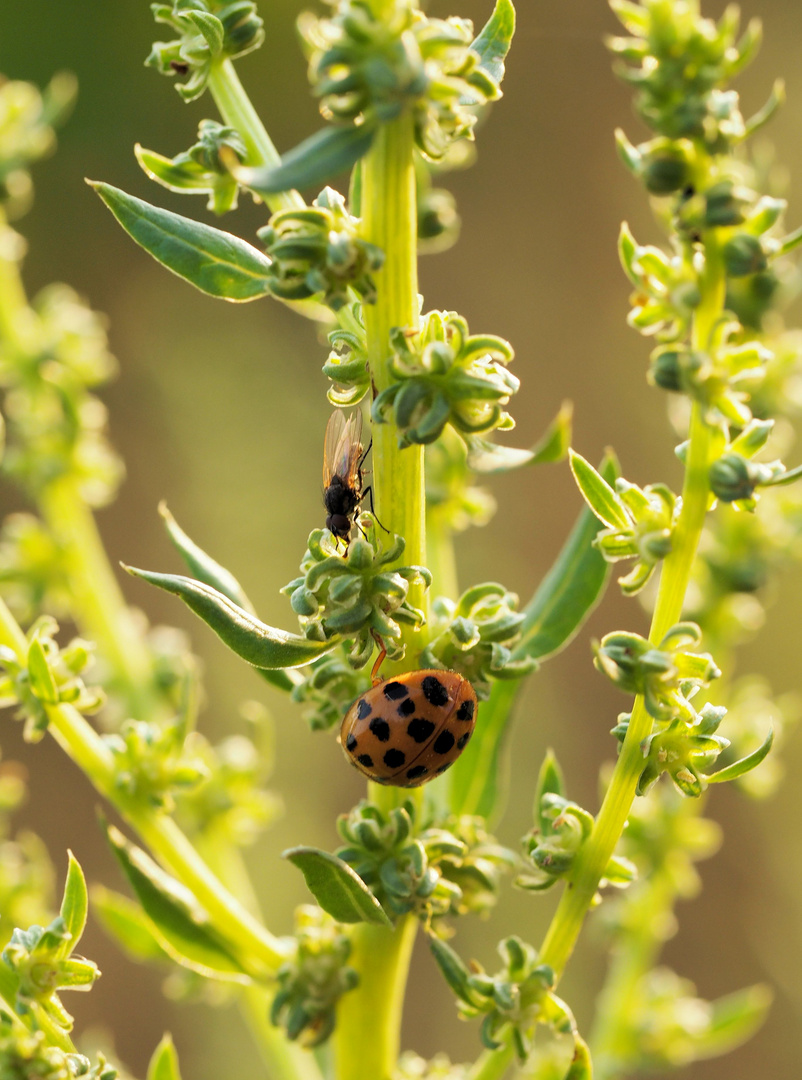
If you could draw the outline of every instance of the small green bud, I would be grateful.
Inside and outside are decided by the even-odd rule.
[[[726,269],[727,275],[731,277],[742,277],[760,272],[766,269],[768,265],[768,261],[759,238],[747,233],[740,233],[731,239],[723,246],[722,253]]]

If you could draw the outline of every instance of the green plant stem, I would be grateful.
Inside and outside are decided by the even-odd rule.
[[[413,914],[400,919],[393,930],[368,924],[360,924],[354,929],[351,939],[353,949],[348,963],[359,972],[360,982],[356,989],[343,996],[337,1011],[337,1025],[334,1033],[337,1080],[391,1080],[400,1050],[400,1027],[406,981],[417,928],[417,920]]]
[[[641,696],[635,699],[627,734],[608,789],[590,837],[582,847],[541,949],[540,961],[552,966],[559,978],[571,954],[607,864],[622,834],[634,797],[643,761],[641,744],[651,731],[652,721]],[[691,569],[709,504],[708,468],[713,431],[706,423],[702,406],[693,403],[681,514],[674,534],[671,553],[665,560],[649,639],[658,644],[668,628],[680,619]],[[705,267],[699,282],[702,299],[695,316],[692,338],[693,348],[709,348],[712,333],[723,309],[726,281],[715,236],[711,235],[705,246]]]
[[[502,1035],[500,1039],[503,1045],[500,1049],[494,1051],[488,1050],[483,1051],[468,1073],[468,1080],[502,1080],[515,1058],[515,1052],[510,1038]]]
[[[427,509],[426,516],[427,540],[427,565],[432,574],[434,595],[444,597],[456,601],[459,597],[459,586],[453,532],[448,523],[446,507],[438,506]]]
[[[418,328],[419,322],[417,272],[417,224],[412,115],[407,113],[380,127],[372,147],[362,164],[362,226],[365,239],[381,248],[386,258],[383,267],[376,275],[377,303],[364,307],[370,374],[376,394],[389,385],[390,331],[397,327]],[[373,492],[377,516],[384,528],[403,537],[407,546],[402,557],[404,564],[426,565],[424,467],[422,446],[398,449],[398,432],[393,422],[373,426]],[[414,652],[426,644],[426,630],[402,627],[402,640],[409,650],[402,666],[408,669],[414,661]],[[410,603],[426,612],[428,603],[421,585],[410,588]]]
[[[113,756],[105,743],[77,710],[68,704],[47,706],[50,731],[71,759],[79,766],[99,792],[111,802],[168,870],[192,891],[219,931],[226,937],[237,944],[259,965],[270,971],[274,970],[288,957],[290,946],[270,934],[217,879],[173,819],[160,812],[125,798],[116,786]],[[27,655],[27,641],[5,604],[0,599],[0,643],[11,648],[24,666]]]
[[[264,166],[273,167],[279,164],[280,156],[242,85],[231,60],[225,59],[220,63],[212,65],[209,75],[208,86],[217,107],[225,123],[236,130],[242,138],[248,153],[247,164],[254,167]],[[293,190],[268,196],[265,200],[271,211],[287,209],[302,209],[306,204],[298,192]]]
[[[142,636],[133,619],[109,562],[92,512],[83,500],[75,480],[70,476],[53,482],[45,488],[40,498],[41,513],[51,532],[64,551],[71,591],[72,613],[82,632],[98,645],[102,655],[111,667],[129,712],[137,719],[152,719],[157,702],[154,693],[151,658]]]

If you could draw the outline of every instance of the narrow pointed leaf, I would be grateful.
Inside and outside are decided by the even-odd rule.
[[[199,581],[212,587],[236,604],[253,615],[254,609],[241,586],[233,574],[214,560],[193,541],[189,537],[177,523],[163,501],[158,508],[169,535],[190,570]]]
[[[521,642],[513,653],[513,660],[529,656],[542,660],[555,654],[568,644],[599,601],[609,576],[609,566],[591,543],[601,526],[594,514],[586,507],[581,513],[556,561],[525,608]],[[489,700],[481,704],[479,719],[472,739],[450,772],[450,796],[452,812],[461,814],[480,815],[495,820],[502,808],[508,765],[504,752],[504,738],[520,684],[517,680],[498,680],[493,685]],[[601,465],[601,473],[609,483],[615,480],[617,469],[613,458],[607,458]]]
[[[430,947],[434,957],[447,983],[458,998],[468,1004],[474,1004],[469,981],[470,972],[459,956],[452,948],[439,938],[431,937],[430,942]]]
[[[248,301],[268,294],[267,276],[270,266],[270,259],[256,248],[234,235],[157,207],[104,183],[89,181],[92,186],[126,232],[155,259],[175,274],[209,295],[234,302]]]
[[[39,700],[48,704],[57,704],[59,700],[59,691],[53,675],[51,671],[41,642],[38,637],[34,637],[29,644],[27,659],[27,663],[31,689]]]
[[[161,947],[179,964],[208,977],[244,982],[249,982],[249,976],[243,965],[213,928],[206,914],[189,891],[164,871],[141,849],[127,840],[114,826],[106,826],[107,837],[125,875],[152,925],[154,934]]]
[[[580,454],[570,451],[569,456],[572,471],[581,493],[594,514],[607,526],[623,532],[631,528],[631,523],[623,502],[615,491],[593,467]]]
[[[592,1080],[593,1074],[593,1070],[590,1052],[586,1042],[577,1034],[575,1033],[574,1052],[570,1068],[565,1076],[565,1080]]]
[[[552,750],[548,748],[539,773],[534,808],[535,812],[534,816],[542,835],[547,836],[553,831],[552,822],[548,816],[544,814],[542,801],[544,795],[549,794],[564,795],[564,783],[561,769]]]
[[[468,447],[467,464],[473,471],[485,475],[507,472],[520,467],[537,464],[553,463],[562,460],[567,454],[571,436],[572,407],[570,402],[566,402],[539,441],[530,450],[504,446],[478,436],[468,436],[467,441]]]
[[[147,1073],[147,1080],[181,1080],[178,1058],[170,1033],[166,1033],[154,1052],[149,1063]]]
[[[69,944],[69,951],[73,951],[82,934],[86,922],[88,907],[88,900],[86,882],[81,868],[71,851],[68,852],[69,862],[68,871],[60,913],[71,936]]]
[[[282,855],[299,868],[303,874],[308,887],[322,908],[340,922],[348,923],[365,922],[390,927],[392,923],[379,902],[364,882],[348,864],[331,854],[311,847],[301,846],[286,850]]]
[[[764,742],[754,751],[750,754],[713,774],[705,776],[705,780],[709,783],[727,782],[738,778],[750,772],[764,760],[772,747],[774,736],[773,730],[770,730]]]
[[[181,598],[193,612],[201,618],[233,652],[257,668],[290,668],[302,666],[332,650],[337,644],[336,638],[325,642],[313,641],[266,625],[211,586],[180,575],[167,575],[122,565],[127,572]]]
[[[510,0],[497,0],[492,16],[472,44],[472,48],[481,58],[480,67],[488,73],[497,85],[502,82],[505,72],[505,61],[515,30],[515,8]]]
[[[151,924],[138,904],[126,896],[101,886],[93,886],[91,896],[93,915],[104,929],[117,943],[130,958],[140,961],[169,962],[169,957],[157,940],[151,928]]]
[[[317,132],[283,156],[279,166],[256,168],[232,164],[230,170],[237,181],[263,197],[298,188],[318,187],[354,166],[370,150],[375,134],[375,126],[344,126],[329,126]]]
[[[730,1052],[750,1039],[763,1023],[772,1000],[772,992],[766,985],[757,984],[711,1002],[711,1019],[709,1025],[694,1042],[694,1054],[697,1059],[717,1057]]]

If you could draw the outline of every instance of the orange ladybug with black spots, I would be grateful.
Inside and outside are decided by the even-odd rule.
[[[377,783],[403,787],[417,787],[443,773],[459,756],[472,736],[476,721],[477,697],[470,683],[457,672],[428,669],[408,672],[376,683],[355,701],[346,714],[342,723],[340,739],[347,757],[360,772]]]

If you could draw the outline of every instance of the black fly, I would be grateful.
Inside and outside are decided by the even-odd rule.
[[[362,433],[362,414],[359,410],[346,417],[343,411],[338,409],[332,415],[327,425],[324,448],[323,483],[324,487],[323,500],[327,513],[326,526],[335,537],[348,541],[357,509],[361,501],[370,491],[369,487],[363,490],[362,464],[369,449],[363,450],[361,439]]]

